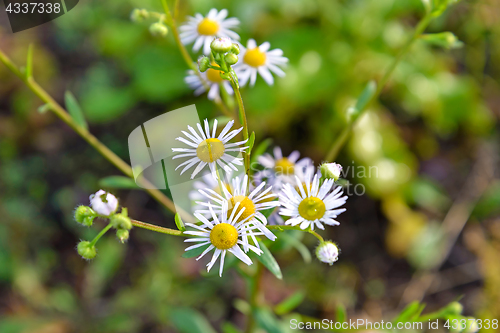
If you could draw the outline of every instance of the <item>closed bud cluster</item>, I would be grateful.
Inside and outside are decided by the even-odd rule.
[[[110,221],[115,229],[120,229],[129,230],[132,228],[132,224],[130,218],[125,214],[121,213],[113,215],[110,219]]]
[[[323,178],[328,179],[332,179],[336,182],[338,180],[340,176],[342,171],[342,167],[340,164],[334,163],[325,163],[320,166],[320,170],[323,177]]]
[[[128,240],[129,236],[129,231],[124,229],[118,229],[116,233],[117,236],[121,243],[123,243]]]
[[[203,56],[198,59],[198,65],[200,72],[204,72],[208,70],[210,65],[210,61],[208,57],[204,56]]]
[[[231,48],[230,52],[236,55],[239,55],[240,51],[239,45],[237,43],[233,43]]]
[[[157,22],[152,24],[151,25],[149,28],[150,33],[154,36],[157,37],[165,37],[168,33],[168,29],[166,25],[161,22]]]
[[[232,53],[227,53],[224,58],[225,62],[230,66],[236,64],[238,61],[238,56],[236,54]]]
[[[141,22],[149,18],[149,12],[145,9],[137,9],[137,8],[133,10],[130,17],[133,22]]]
[[[224,37],[219,37],[214,39],[211,43],[211,50],[215,53],[226,53],[230,51],[233,45],[233,44],[230,38]]]
[[[94,220],[96,216],[96,212],[90,208],[91,207],[80,205],[75,211],[75,219],[77,222],[82,224],[86,226],[92,226]]]
[[[96,256],[97,252],[95,246],[90,243],[92,242],[86,241],[82,241],[78,244],[77,249],[78,253],[85,259],[89,260],[92,259]]]
[[[316,257],[322,262],[331,265],[338,260],[339,250],[336,244],[330,241],[325,241],[327,242],[321,242],[319,246],[316,249]]]

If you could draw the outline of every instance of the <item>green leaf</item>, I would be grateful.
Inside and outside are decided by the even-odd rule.
[[[255,149],[252,153],[251,158],[252,162],[258,161],[257,160],[257,158],[263,154],[271,144],[272,143],[272,139],[270,138],[263,140]]]
[[[448,49],[453,49],[462,47],[463,43],[451,32],[440,32],[442,33],[426,34],[420,35],[420,39],[428,43],[429,44],[441,47]]]
[[[33,57],[34,49],[33,44],[30,44],[28,50],[27,58],[26,71],[26,78],[28,78],[32,77],[33,71]]]
[[[343,304],[339,304],[336,309],[336,321],[342,323],[346,321],[347,317],[347,315],[345,307]]]
[[[293,310],[302,303],[305,297],[304,293],[302,291],[298,291],[288,297],[277,305],[275,306],[274,310],[277,315],[282,315],[288,313]]]
[[[374,95],[376,91],[377,87],[377,85],[375,81],[370,81],[366,86],[361,94],[358,99],[355,106],[355,116],[358,116],[360,112],[364,110]]]
[[[77,101],[73,94],[69,91],[65,91],[65,104],[67,109],[69,113],[72,117],[75,122],[80,126],[88,130],[88,126],[80,106]]]
[[[267,247],[260,240],[259,243],[260,247],[263,252],[260,256],[257,255],[258,260],[272,273],[279,279],[283,278],[281,270],[277,262]]]
[[[258,325],[260,327],[267,333],[284,333],[280,323],[277,318],[273,315],[271,311],[265,308],[256,308],[253,312]]]
[[[202,254],[210,245],[211,244],[207,244],[207,245],[196,248],[185,252],[182,255],[183,258],[191,258],[196,257]]]
[[[423,310],[425,306],[426,305],[421,304],[417,301],[415,301],[407,305],[393,322],[395,323],[400,322],[406,322],[418,317]]]
[[[242,331],[241,331],[237,328],[233,324],[229,322],[225,322],[222,327],[222,332],[225,333],[242,333]]]
[[[179,214],[177,212],[175,215],[175,222],[178,229],[179,230],[184,232],[186,229],[182,220]]]
[[[254,144],[255,140],[255,132],[252,132],[247,143],[249,148],[248,147],[247,153],[250,154],[251,154]]]
[[[101,178],[103,179],[99,180],[99,185],[102,187],[110,188],[115,189],[141,189],[137,185],[134,180],[128,177],[122,176],[108,176],[110,177]]]
[[[205,317],[201,314],[193,309],[185,308],[176,309],[171,312],[170,318],[176,328],[179,332],[186,333],[216,333],[216,332]]]
[[[283,233],[279,236],[284,242],[293,247],[300,253],[305,263],[309,263],[312,261],[312,257],[310,252],[308,248],[299,240],[291,235],[287,233]]]

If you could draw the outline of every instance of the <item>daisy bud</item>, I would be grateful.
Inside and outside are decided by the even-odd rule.
[[[90,207],[81,205],[75,210],[75,219],[77,222],[82,224],[86,226],[91,226],[93,223],[94,218],[95,220],[96,215],[95,211],[93,211]]]
[[[236,55],[239,55],[240,51],[239,45],[237,43],[233,43],[231,48],[230,52]]]
[[[111,217],[110,221],[115,229],[119,229],[130,230],[132,227],[131,219],[124,214],[120,213],[121,214],[116,214]]]
[[[212,41],[210,46],[212,51],[216,53],[225,53],[231,50],[233,43],[232,43],[230,38],[224,37],[218,37],[220,38],[216,38]]]
[[[137,9],[137,8],[133,10],[130,17],[133,22],[141,22],[144,20],[149,18],[149,12],[145,9]]]
[[[478,332],[479,328],[476,319],[472,317],[468,317],[467,320],[467,324],[466,328],[461,332],[463,333],[474,333]]]
[[[461,314],[463,310],[463,306],[458,302],[451,302],[446,308],[446,313],[454,315],[459,315]]]
[[[204,72],[208,70],[210,63],[209,57],[203,56],[198,59],[198,65],[200,72]]]
[[[328,264],[331,265],[338,260],[339,250],[335,243],[334,243],[330,241],[325,241],[327,242],[321,242],[319,246],[316,249],[316,256],[320,261]]]
[[[129,231],[124,229],[118,229],[116,233],[117,236],[121,243],[123,243],[128,240],[129,236]]]
[[[168,30],[167,26],[160,22],[157,22],[150,25],[149,30],[152,35],[156,37],[164,37],[167,35],[168,31]]]
[[[96,255],[96,249],[94,245],[93,245],[88,241],[82,241],[78,244],[77,249],[78,253],[85,259],[89,259],[87,260],[93,259]]]
[[[238,56],[236,54],[232,53],[227,53],[224,58],[226,63],[230,66],[236,64],[238,61]]]
[[[89,197],[92,209],[98,214],[106,216],[113,214],[116,210],[118,206],[118,202],[117,198],[113,195],[103,190],[99,190],[99,191]]]
[[[342,168],[343,167],[339,164],[335,163],[325,163],[320,166],[320,168],[322,176],[326,179],[333,179],[336,181],[338,180],[341,174]]]

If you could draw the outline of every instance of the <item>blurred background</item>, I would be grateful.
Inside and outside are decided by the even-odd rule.
[[[466,315],[482,318],[500,318],[500,183],[499,178],[500,56],[500,5],[497,0],[461,1],[432,23],[427,32],[452,31],[465,45],[459,49],[447,50],[418,41],[397,68],[381,96],[358,123],[338,159],[350,184],[347,211],[338,218],[342,225],[328,229],[322,235],[337,242],[342,251],[338,262],[331,267],[308,257],[304,248],[292,241],[279,241],[272,249],[285,277],[281,281],[265,270],[261,286],[269,308],[295,293],[306,296],[294,312],[317,318],[335,318],[337,306],[345,306],[349,318],[390,319],[412,300],[423,300],[430,312],[460,298]],[[79,227],[72,217],[77,204],[88,204],[88,195],[102,187],[102,178],[121,174],[53,114],[36,111],[42,102],[1,64],[0,73],[0,332],[190,332],[182,324],[187,320],[197,321],[208,332],[235,332],[232,328],[245,329],[246,283],[231,268],[221,277],[204,274],[204,263],[182,258],[183,240],[134,228],[129,242],[122,246],[110,232],[98,244],[99,257],[90,262],[81,259],[74,248],[80,239],[92,239],[100,229]],[[420,0],[269,0],[211,1],[181,1],[179,23],[187,16],[224,8],[242,21],[239,33],[244,44],[249,37],[282,49],[290,61],[285,76],[269,88],[260,77],[255,87],[242,90],[250,128],[256,132],[257,142],[269,137],[288,154],[296,149],[319,164],[346,123],[346,113],[369,80],[378,80],[425,13]],[[140,124],[164,112],[195,103],[201,115],[213,118],[220,115],[205,95],[196,98],[183,80],[187,69],[170,33],[165,40],[151,37],[147,24],[134,24],[128,19],[133,7],[162,11],[159,0],[81,0],[77,7],[55,21],[12,35],[2,6],[0,10],[0,48],[19,65],[24,64],[29,43],[35,44],[34,74],[39,84],[63,104],[65,90],[70,90],[79,101],[93,133],[123,159],[129,161],[127,139],[130,132]],[[114,191],[135,219],[175,228],[173,217],[141,190]],[[317,241],[309,235],[289,233],[313,251]],[[379,171],[372,175],[357,172],[372,165]],[[291,313],[279,317],[286,323]]]

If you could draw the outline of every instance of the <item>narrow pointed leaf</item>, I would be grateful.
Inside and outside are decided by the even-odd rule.
[[[337,307],[336,312],[336,321],[342,323],[346,321],[347,317],[347,315],[345,307],[343,304],[339,304]]]
[[[175,222],[177,226],[178,230],[183,231],[187,230],[186,229],[182,220],[179,214],[177,212],[175,215]]]
[[[186,308],[182,308],[180,309],[174,309],[170,314],[170,319],[173,323],[178,332],[185,333],[217,333],[205,317],[200,313],[192,309]]]
[[[260,241],[259,240],[259,245],[260,247],[263,252],[260,256],[256,256],[261,263],[272,273],[279,279],[283,278],[281,270],[277,262],[267,247]]]
[[[288,313],[293,310],[302,303],[305,297],[304,293],[302,291],[298,291],[288,297],[277,305],[275,306],[274,310],[277,315],[282,315]]]
[[[80,106],[77,101],[73,94],[69,91],[66,91],[65,96],[65,104],[68,111],[72,117],[75,122],[80,126],[88,130],[88,126]]]

